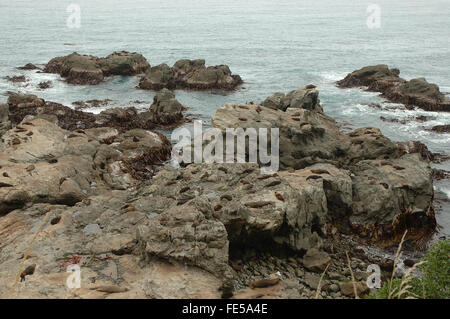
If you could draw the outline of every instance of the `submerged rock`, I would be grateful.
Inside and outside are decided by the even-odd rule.
[[[38,67],[31,63],[27,63],[27,64],[21,67],[17,67],[17,69],[22,70],[32,70],[39,69]]]
[[[236,88],[242,81],[239,75],[233,75],[228,66],[224,65],[205,67],[205,60],[192,60],[184,59],[176,62],[172,68],[165,64],[163,64],[150,68],[141,79],[139,85],[140,89],[159,90],[163,88],[174,89],[190,89],[205,90],[214,89],[231,90]]]
[[[401,103],[407,106],[416,106],[428,111],[450,111],[450,100],[443,94],[439,91],[439,87],[435,84],[427,82],[424,78],[418,78],[407,81],[399,77],[399,69],[389,69],[387,65],[377,65],[375,66],[368,66],[348,74],[344,79],[337,82],[337,87],[346,88],[363,86],[367,86],[369,91],[379,92],[390,101],[396,103]]]
[[[439,133],[450,133],[450,125],[448,124],[446,125],[440,125],[434,126],[430,129],[433,131]]]
[[[141,54],[122,51],[113,53],[105,58],[100,58],[89,55],[82,55],[77,53],[73,53],[64,57],[57,57],[49,61],[45,67],[43,72],[60,74],[68,83],[85,85],[86,84],[96,85],[102,82],[105,77],[113,75],[120,75],[127,76],[139,74],[144,72],[151,66]]]
[[[7,76],[5,78],[6,80],[13,83],[22,83],[27,81],[27,78],[25,76],[21,75],[22,76],[11,76],[13,77]]]
[[[52,83],[51,81],[43,81],[39,83],[38,86],[41,89],[46,89],[51,87]]]

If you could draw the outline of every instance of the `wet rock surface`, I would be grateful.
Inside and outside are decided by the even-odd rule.
[[[214,89],[229,90],[233,90],[243,82],[239,75],[233,75],[228,66],[224,65],[213,66],[205,67],[205,60],[200,59],[194,60],[183,59],[178,61],[171,68],[166,64],[158,65],[148,69],[145,74],[141,79],[139,83],[139,88],[151,90],[159,90],[163,88],[174,89],[183,89],[206,90]]]
[[[407,81],[399,77],[400,71],[397,69],[391,69],[386,65],[376,65],[374,66],[368,66],[348,74],[344,79],[337,82],[337,86],[343,88],[366,86],[368,91],[379,92],[390,101],[396,103],[400,103],[411,107],[416,106],[428,111],[441,111],[450,112],[450,100],[443,94],[439,91],[439,87],[435,84],[427,82],[425,78],[417,78]]]
[[[116,75],[129,76],[139,74],[145,72],[150,66],[146,59],[141,54],[122,51],[123,52],[116,52],[104,58],[99,58],[94,56],[77,54],[76,52],[64,57],[57,57],[49,61],[46,65],[43,71],[49,73],[56,73],[65,78],[68,83],[82,85],[93,85],[98,84],[103,81],[105,77]]]

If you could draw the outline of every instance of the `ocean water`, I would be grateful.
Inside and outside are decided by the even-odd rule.
[[[226,103],[260,102],[276,91],[287,92],[310,83],[318,86],[325,112],[335,118],[347,128],[371,126],[380,128],[383,133],[395,141],[422,140],[432,151],[450,154],[450,134],[435,134],[428,130],[431,126],[450,123],[450,113],[437,113],[418,110],[406,110],[399,105],[388,103],[376,94],[356,89],[337,89],[333,83],[350,72],[363,66],[384,63],[401,70],[401,76],[407,79],[422,77],[439,85],[442,92],[450,93],[450,0],[374,0],[370,1],[334,0],[299,1],[239,0],[136,0],[131,2],[114,0],[39,0],[0,0],[0,94],[9,90],[26,92],[70,106],[73,101],[110,98],[115,106],[148,106],[148,104],[132,104],[136,100],[152,102],[154,92],[135,89],[139,77],[114,77],[97,86],[74,86],[64,83],[57,75],[15,70],[15,67],[29,63],[44,64],[54,57],[76,52],[104,56],[119,50],[135,51],[143,54],[153,66],[164,62],[171,65],[180,58],[205,58],[207,65],[228,64],[233,72],[241,75],[245,82],[241,89],[230,93],[176,91],[177,99],[188,107],[192,117],[203,119],[206,124],[217,109]],[[444,235],[450,236],[450,207],[444,202],[450,198],[450,182],[444,181],[435,184],[437,197],[445,204],[440,205],[438,216]],[[373,3],[380,8],[380,28],[369,28],[366,22],[370,14],[366,10]],[[72,3],[80,7],[80,28],[70,28],[66,22],[70,14],[67,10]],[[25,85],[9,83],[3,76],[24,75],[30,80]],[[53,87],[46,90],[37,89],[37,83],[51,79]],[[381,121],[380,116],[408,121],[404,124]],[[422,123],[412,120],[419,115],[429,116],[430,120]],[[370,107],[371,102],[382,105],[382,110]],[[440,167],[450,170],[450,164],[443,163]],[[0,102],[4,102],[7,97],[0,95]]]

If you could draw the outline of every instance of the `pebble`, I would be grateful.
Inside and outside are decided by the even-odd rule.
[[[329,287],[329,291],[333,292],[334,293],[338,292],[340,289],[338,285],[336,284],[331,284]]]

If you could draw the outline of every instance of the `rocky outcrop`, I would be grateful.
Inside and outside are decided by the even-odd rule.
[[[279,128],[280,134],[279,143],[280,155],[279,160],[281,169],[300,169],[318,163],[329,163],[339,167],[362,159],[387,158],[397,156],[397,146],[381,134],[379,130],[374,128],[359,129],[347,134],[341,132],[335,120],[319,112],[302,109],[289,108],[284,112],[254,104],[242,105],[236,105],[228,104],[218,110],[212,119],[213,126],[224,131],[228,128],[235,128],[237,125],[242,128]]]
[[[150,68],[141,79],[139,85],[140,89],[159,90],[163,88],[174,89],[186,89],[207,90],[211,89],[232,90],[243,82],[239,75],[233,75],[228,66],[224,65],[205,67],[205,60],[192,60],[184,59],[176,62],[172,68],[165,64],[163,64]]]
[[[113,75],[120,75],[127,76],[139,74],[145,72],[150,66],[146,59],[141,54],[122,51],[113,53],[105,58],[100,58],[89,55],[81,55],[76,52],[64,57],[57,57],[49,61],[45,67],[43,72],[52,73],[59,73],[69,84],[78,84],[82,85],[89,84],[93,85],[101,83],[105,77]]]
[[[316,231],[322,226],[327,212],[326,193],[320,180],[309,177],[319,168],[292,172],[292,176],[262,175],[256,164],[194,164],[182,169],[167,167],[138,189],[114,190],[103,192],[90,190],[89,197],[73,206],[34,203],[0,218],[0,278],[9,280],[0,281],[0,295],[11,291],[17,269],[18,259],[45,215],[50,214],[25,266],[35,264],[35,271],[17,288],[20,296],[64,296],[75,293],[84,298],[110,297],[114,293],[118,296],[155,298],[200,296],[229,297],[233,293],[235,272],[229,265],[231,256],[238,256],[247,249],[258,248],[265,250],[301,252],[320,245],[320,238]],[[82,268],[82,289],[69,291],[65,288],[66,268],[71,264],[79,264]],[[322,269],[322,262],[313,256],[312,269]],[[177,278],[176,282],[167,283],[168,278]],[[311,253],[304,258],[307,264],[311,258]],[[96,188],[104,187],[99,179]],[[323,253],[317,252],[316,257],[325,257]],[[302,179],[295,178],[295,174],[306,177]],[[16,226],[4,232],[10,225]],[[101,132],[90,132],[99,136]]]
[[[97,62],[98,58],[90,55],[81,55],[77,53],[73,53],[64,57],[58,57],[54,58],[48,62],[44,69],[44,72],[60,74],[61,77],[65,78],[68,83],[73,84],[92,84],[90,85],[98,84],[103,81],[104,77],[103,71],[102,71]]]
[[[27,116],[19,125],[5,133],[2,137],[3,143],[1,147],[0,165],[1,169],[0,184],[0,213],[6,213],[14,209],[32,203],[52,203],[72,205],[89,196],[108,189],[125,189],[136,184],[138,179],[145,179],[154,174],[154,165],[162,164],[170,155],[170,144],[166,138],[159,134],[142,130],[132,130],[122,134],[111,128],[107,128],[72,132],[61,129],[54,123],[44,119]]]
[[[5,79],[10,82],[15,83],[22,83],[27,81],[28,80],[25,76],[21,75],[22,76],[15,76],[9,77],[11,76],[7,76],[3,79]]]
[[[36,108],[45,105],[45,100],[39,98],[35,95],[30,94],[26,94],[7,92],[9,93],[7,103],[10,107],[25,108],[32,107]]]
[[[390,243],[399,240],[405,229],[410,229],[409,239],[420,240],[428,238],[435,228],[435,222],[432,204],[433,195],[432,174],[424,148],[396,144],[381,134],[380,130],[373,128],[361,128],[347,134],[342,133],[334,120],[320,112],[304,109],[288,108],[284,111],[253,104],[243,105],[228,104],[218,110],[212,118],[212,124],[223,132],[237,127],[244,128],[279,128],[279,156],[280,170],[296,169],[295,173],[280,172],[279,175],[293,176],[289,181],[302,184],[307,179],[321,183],[322,200],[315,198],[308,201],[308,207],[327,206],[323,218],[336,221],[346,231],[357,229],[356,233],[379,242]],[[404,214],[411,211],[415,212],[411,220],[404,221]],[[370,232],[361,231],[365,228],[371,228]]]
[[[429,239],[436,227],[432,202],[434,196],[432,178],[432,171],[428,163],[421,158],[420,154],[415,153],[404,155],[398,159],[386,160],[370,160],[360,161],[351,168],[354,175],[352,179],[353,185],[353,212],[349,222],[361,235],[368,236],[386,245],[390,245],[394,241],[400,240],[405,230],[408,230],[408,239],[412,239],[420,242]]]
[[[109,109],[97,115],[78,111],[28,95],[12,94],[0,113],[2,122],[10,121],[15,127],[4,132],[0,147],[0,297],[41,298],[213,298],[226,297],[245,298],[267,297],[284,298],[315,297],[320,281],[320,272],[329,267],[319,289],[321,297],[351,296],[346,255],[348,235],[332,241],[343,232],[368,238],[378,244],[387,245],[397,242],[407,228],[409,240],[421,243],[432,234],[436,226],[432,207],[433,187],[426,146],[415,142],[395,144],[374,128],[361,128],[347,134],[341,132],[336,122],[322,112],[318,99],[312,104],[315,88],[306,87],[291,94],[287,109],[257,105],[224,105],[212,118],[213,126],[223,132],[228,128],[280,128],[280,172],[263,174],[258,163],[192,164],[179,168],[167,166],[159,170],[155,168],[170,156],[170,144],[163,135],[146,130],[154,114],[176,114],[183,109],[169,90],[159,91],[150,110],[142,114],[130,108]],[[75,264],[81,267],[81,289],[67,289],[68,267]],[[363,282],[367,264],[352,256],[350,263],[358,282]],[[14,281],[23,259],[23,280],[13,289]],[[28,256],[24,256],[32,239],[33,245]]]
[[[308,85],[293,91],[286,95],[283,93],[278,92],[269,97],[264,101],[260,104],[263,106],[284,111],[288,108],[298,108],[322,112],[323,114],[323,110],[318,97],[319,92],[314,85]]]
[[[131,53],[124,51],[119,52],[115,52],[111,54],[104,58],[99,58],[99,65],[103,72],[104,76],[110,76],[114,75],[129,76],[140,74],[145,72],[150,66],[145,57],[140,54],[135,52]]]
[[[132,194],[128,191],[113,191],[94,196],[72,207],[60,205],[37,204],[22,210],[16,210],[0,218],[0,297],[37,298],[147,298],[220,298],[221,279],[206,271],[199,268],[175,262],[171,264],[155,259],[147,262],[148,257],[144,257],[146,243],[139,236],[138,225],[154,217],[149,216],[152,207],[132,209],[126,203],[130,201]],[[48,217],[25,263],[24,269],[34,264],[34,271],[19,282],[16,291],[12,289],[19,266],[21,256],[35,234],[37,228],[48,213]],[[67,270],[70,265],[77,265],[81,267],[81,289],[70,289],[65,285],[70,274]]]
[[[43,90],[46,89],[50,88],[52,86],[52,82],[50,81],[43,81],[39,83],[38,86],[39,88]]]
[[[25,66],[17,67],[17,69],[22,70],[32,70],[39,69],[38,67],[31,63],[26,63],[28,64],[23,65]]]
[[[150,108],[150,113],[153,122],[158,123],[165,125],[170,125],[178,122],[182,120],[183,116],[182,111],[185,109],[181,103],[177,101],[173,92],[165,88],[158,92],[157,92],[154,98],[153,103]]]
[[[448,125],[440,125],[434,126],[430,129],[433,131],[439,133],[450,133],[450,125],[446,124]]]
[[[30,95],[10,92],[7,103],[9,107],[9,115],[11,122],[15,125],[21,122],[27,115],[31,115],[48,119],[55,120],[57,125],[66,130],[80,130],[101,127],[112,127],[122,132],[138,128],[138,129],[151,130],[157,128],[165,128],[168,126],[172,127],[182,123],[183,114],[179,113],[165,115],[155,116],[149,111],[145,112],[139,112],[136,108],[132,107],[122,108],[118,107],[105,110],[97,114],[75,110],[61,104],[43,100],[34,95]],[[169,119],[177,119],[177,122],[170,122]],[[168,100],[168,105],[174,101]]]
[[[195,164],[179,169],[166,167],[153,179],[147,181],[139,189],[113,190],[93,194],[73,206],[35,203],[0,217],[0,297],[39,298],[55,297],[60,298],[216,298],[223,297],[246,298],[262,295],[278,298],[315,297],[320,275],[308,272],[321,272],[329,265],[327,278],[323,278],[321,296],[340,296],[347,290],[336,285],[341,281],[350,279],[346,261],[341,262],[339,253],[327,253],[316,248],[322,246],[317,231],[323,228],[329,209],[327,201],[340,192],[342,198],[352,194],[347,185],[350,177],[346,171],[340,171],[330,165],[318,166],[269,176],[261,174],[256,164]],[[24,252],[42,221],[43,227],[24,263],[23,269],[33,266],[33,270],[12,290],[14,281]],[[66,285],[69,265],[79,265],[81,269],[81,289],[68,289]],[[352,266],[364,273],[367,265],[352,257]],[[98,131],[89,132],[88,136],[112,134]],[[273,276],[277,277],[276,282],[265,283]],[[364,280],[357,271],[356,280]],[[251,252],[255,247],[260,253]],[[288,257],[282,257],[284,251]]]
[[[25,121],[3,135],[4,144],[2,148],[0,162],[1,170],[0,183],[1,213],[8,212],[18,207],[22,207],[27,203],[39,202],[60,203],[72,205],[80,201],[92,193],[91,183],[101,185],[99,177],[94,173],[93,162],[97,142],[88,143],[86,138],[76,136],[69,138],[70,133],[62,130],[53,123],[40,119]]]
[[[156,211],[162,210],[163,214],[172,207],[194,201],[201,211],[209,218],[220,221],[225,227],[228,233],[228,240],[234,245],[261,247],[265,245],[286,245],[295,250],[307,249],[317,244],[319,239],[312,229],[323,221],[327,210],[324,189],[314,181],[292,182],[282,176],[265,176],[261,174],[256,164],[219,164],[215,165],[199,164],[192,164],[182,170],[171,168],[167,168],[155,177],[151,186],[142,190],[143,194],[152,194],[160,203],[154,206]],[[309,206],[304,203],[313,201],[317,206]]]
[[[379,92],[390,101],[396,103],[401,103],[407,106],[416,106],[428,111],[450,111],[450,100],[443,94],[439,91],[439,87],[435,84],[427,82],[424,78],[418,78],[407,81],[399,77],[400,70],[396,69],[389,69],[387,65],[378,65],[374,66],[369,66],[353,72],[347,75],[344,79],[337,82],[337,85],[342,88],[348,88],[353,87],[366,86],[368,91]]]

